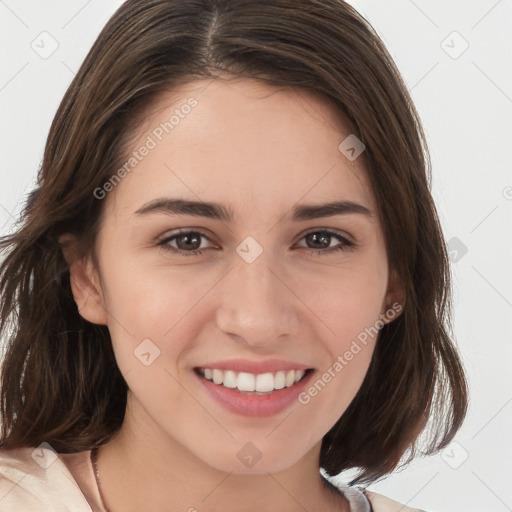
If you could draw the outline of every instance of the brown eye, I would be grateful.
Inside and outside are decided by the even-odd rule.
[[[321,230],[315,231],[306,234],[303,238],[306,242],[307,246],[304,248],[312,249],[312,255],[331,254],[337,251],[346,251],[354,249],[356,245],[355,243],[340,235],[334,232],[326,230]],[[338,244],[332,247],[331,246],[333,239],[338,241]]]
[[[306,237],[305,237],[308,243],[312,244],[314,249],[324,249],[329,247],[332,237],[322,232],[309,233]]]
[[[156,244],[163,249],[179,255],[188,256],[202,254],[202,249],[206,247],[201,247],[202,239],[209,241],[205,234],[195,231],[181,231],[165,238]]]
[[[189,232],[191,233],[181,234],[174,237],[176,244],[180,250],[197,250],[201,245],[201,239],[202,235],[195,232]]]

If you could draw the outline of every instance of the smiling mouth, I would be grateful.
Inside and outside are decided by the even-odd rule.
[[[307,375],[313,371],[313,369],[280,371],[257,374],[227,370],[204,368],[195,368],[194,371],[201,377],[217,385],[225,387],[244,394],[255,395],[263,395],[272,393],[279,390],[291,387],[298,383]]]

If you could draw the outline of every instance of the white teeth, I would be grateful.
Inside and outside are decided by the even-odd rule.
[[[237,386],[237,377],[235,372],[230,370],[224,372],[223,382],[222,383],[225,387],[232,388],[236,388]]]
[[[222,371],[217,369],[213,369],[213,382],[216,384],[222,384],[223,382],[223,373]]]
[[[240,391],[247,392],[266,393],[292,386],[303,378],[305,374],[304,370],[279,371],[275,373],[252,374],[245,372],[240,372],[237,374],[231,370],[225,370],[203,368],[201,372],[207,380],[213,381],[215,384],[222,385],[232,389],[236,388]]]
[[[274,377],[273,373],[266,373],[264,374],[258,374],[256,378],[256,382],[255,389],[258,392],[266,392],[273,391],[275,386]]]
[[[239,372],[237,379],[237,386],[240,391],[255,391],[255,376],[252,374],[243,372]]]
[[[297,370],[296,372],[295,370],[295,375],[294,382],[297,383],[304,375],[306,373],[302,370]]]
[[[274,385],[276,390],[281,389],[285,387],[285,372],[283,371],[278,371],[275,376],[275,383]]]

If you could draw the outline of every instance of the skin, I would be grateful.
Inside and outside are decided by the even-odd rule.
[[[130,389],[125,420],[119,434],[100,449],[98,462],[104,499],[111,512],[139,510],[256,511],[349,510],[345,497],[324,488],[319,472],[320,441],[346,409],[360,387],[369,366],[376,339],[372,339],[307,405],[297,403],[270,418],[247,417],[225,410],[203,391],[192,369],[208,362],[239,357],[258,361],[273,357],[306,364],[322,376],[365,328],[373,326],[395,301],[403,304],[403,290],[388,268],[383,232],[374,197],[364,169],[363,156],[350,162],[337,148],[350,133],[330,106],[320,99],[302,91],[271,87],[255,80],[236,80],[190,83],[159,97],[132,143],[132,151],[142,146],[154,129],[192,96],[199,104],[106,196],[102,221],[95,248],[98,267],[91,257],[73,258],[70,254],[72,291],[82,316],[92,322],[109,326],[117,362]],[[166,213],[134,214],[143,204],[163,196],[220,203],[235,213],[232,222]],[[291,219],[290,211],[299,204],[316,204],[346,199],[366,206],[374,217],[352,213],[296,222]],[[157,246],[158,241],[188,227],[205,234],[190,251],[201,244],[202,254],[180,256]],[[354,250],[318,253],[343,243],[331,236],[323,246],[305,235],[325,228],[358,243]],[[143,339],[151,339],[161,354],[147,367],[133,355]],[[253,237],[264,251],[250,264],[235,251],[247,236]],[[236,455],[248,441],[256,447],[262,458],[250,469]],[[188,250],[184,237],[167,243],[172,247]]]

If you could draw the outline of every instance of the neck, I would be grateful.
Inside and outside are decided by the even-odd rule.
[[[242,502],[244,511],[278,510],[282,512],[294,512],[308,510],[317,510],[342,512],[349,511],[348,503],[344,497],[326,485],[319,472],[320,442],[289,468],[274,473],[266,472],[259,474],[239,474],[221,471],[207,464],[162,431],[148,417],[141,416],[140,406],[134,404],[128,407],[122,428],[110,442],[100,448],[98,454],[98,468],[101,480],[101,489],[104,503],[109,512],[148,510],[165,510],[238,512]],[[136,422],[133,414],[137,408]]]

